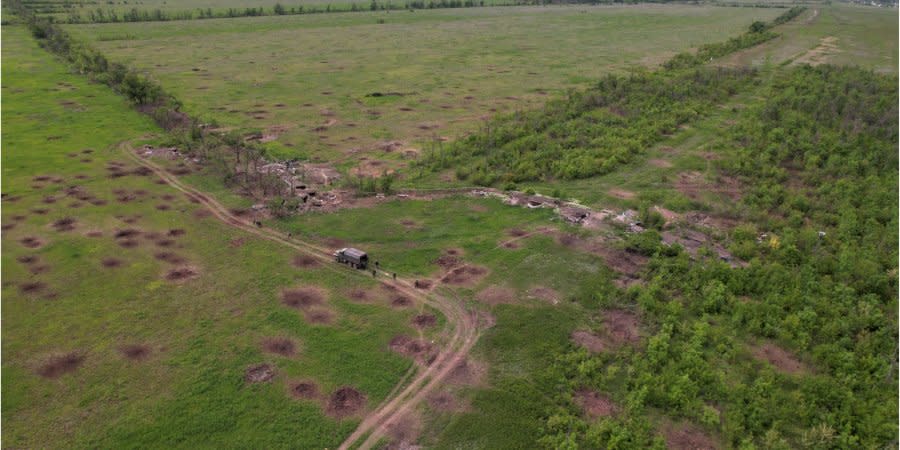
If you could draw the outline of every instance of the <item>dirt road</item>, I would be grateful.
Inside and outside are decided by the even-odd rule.
[[[394,389],[384,401],[364,419],[353,433],[341,444],[340,449],[349,449],[362,440],[358,448],[369,449],[384,436],[391,424],[396,423],[412,410],[440,385],[457,365],[463,362],[479,336],[477,315],[464,307],[463,302],[455,298],[449,298],[436,292],[427,292],[416,288],[408,281],[399,276],[395,281],[384,272],[383,283],[394,287],[401,292],[439,310],[446,317],[448,325],[452,327],[451,336],[432,363],[419,372],[401,389]],[[130,145],[124,144],[119,147],[130,159],[150,170],[168,184],[203,205],[219,220],[243,231],[305,253],[325,262],[327,267],[332,270],[358,274],[362,277],[369,277],[359,272],[347,270],[331,264],[333,256],[330,249],[287,236],[280,232],[258,226],[252,222],[232,214],[228,209],[211,197],[186,184],[157,164],[136,154]]]

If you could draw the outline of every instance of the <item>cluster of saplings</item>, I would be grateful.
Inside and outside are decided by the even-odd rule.
[[[706,114],[722,101],[754,81],[753,72],[745,69],[713,70],[699,67],[710,60],[741,49],[752,47],[777,36],[766,23],[755,22],[747,32],[724,43],[703,46],[695,53],[679,54],[665,64],[665,71],[607,76],[590,89],[570,93],[566,98],[550,102],[542,109],[520,112],[491,121],[479,132],[448,146],[430,150],[418,165],[436,171],[454,167],[458,179],[486,186],[547,179],[579,179],[605,174],[641,155],[642,151],[676,131],[679,127]],[[803,8],[793,8],[777,18],[772,24],[784,23],[802,12]]]
[[[542,379],[557,395],[555,405],[546,412],[541,443],[550,448],[664,448],[656,428],[661,414],[675,422],[688,421],[711,436],[720,437],[728,448],[754,449],[831,448],[886,448],[896,445],[898,412],[897,368],[898,228],[898,125],[898,78],[854,68],[806,67],[779,69],[760,78],[756,101],[740,113],[736,124],[709,143],[721,156],[717,170],[741,178],[748,191],[735,209],[748,223],[728,233],[732,250],[750,263],[746,268],[733,269],[713,256],[695,262],[680,248],[656,245],[642,285],[603,301],[639,310],[649,336],[645,347],[592,356],[579,349],[561,354]],[[619,414],[588,423],[572,400],[572,391],[589,387],[608,394],[620,408]],[[752,357],[750,347],[768,341],[795,355],[805,364],[792,375],[766,366]]]

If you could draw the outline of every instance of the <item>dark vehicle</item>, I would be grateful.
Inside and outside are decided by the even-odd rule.
[[[363,251],[353,248],[342,248],[334,253],[337,262],[350,265],[352,267],[358,269],[366,269],[368,262],[368,255]]]

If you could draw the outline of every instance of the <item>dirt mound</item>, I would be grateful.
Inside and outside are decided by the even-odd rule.
[[[765,343],[752,348],[751,352],[754,357],[759,360],[770,364],[783,373],[794,374],[805,373],[808,369],[801,361],[788,351],[772,343]]]
[[[319,392],[316,384],[308,381],[302,381],[298,382],[294,382],[290,383],[288,388],[290,393],[294,398],[306,400],[318,398]]]
[[[575,392],[575,401],[582,409],[587,416],[591,418],[606,417],[610,416],[616,413],[618,409],[616,405],[607,397],[591,389],[581,389]]]
[[[389,343],[389,349],[406,357],[410,357],[422,364],[430,364],[436,356],[437,350],[433,345],[422,339],[414,339],[404,335],[398,335],[391,339]]]
[[[391,306],[397,308],[405,308],[411,306],[413,302],[410,298],[404,295],[395,295],[391,300]]]
[[[32,264],[38,262],[38,257],[34,255],[23,255],[16,258],[18,259],[16,260],[23,264]]]
[[[447,377],[447,383],[457,385],[481,385],[485,380],[487,373],[487,368],[481,364],[466,358],[459,362],[450,372]]]
[[[635,193],[630,191],[619,189],[610,189],[607,193],[613,197],[625,200],[635,199],[636,195]]]
[[[314,309],[310,310],[305,310],[304,316],[306,321],[312,324],[331,324],[334,320],[334,314],[332,311],[325,309]]]
[[[46,288],[46,284],[42,282],[38,281],[32,281],[28,282],[21,283],[19,287],[21,292],[27,294],[32,293],[36,293],[42,291]]]
[[[429,289],[431,288],[433,284],[431,280],[415,280],[414,285],[415,288],[420,289]]]
[[[73,372],[83,364],[85,356],[77,352],[71,352],[66,354],[54,356],[38,368],[37,373],[42,377],[54,379],[59,377],[67,373]]]
[[[668,448],[675,450],[715,450],[721,448],[714,439],[693,425],[687,424],[681,425],[669,425],[663,428],[663,434]]]
[[[480,301],[492,306],[503,303],[513,303],[516,298],[516,292],[511,288],[495,286],[491,286],[477,293],[476,298]]]
[[[290,339],[282,337],[273,337],[264,339],[261,344],[262,350],[266,352],[289,357],[296,354],[296,344]]]
[[[521,248],[521,244],[517,241],[513,240],[511,240],[507,241],[501,242],[500,247],[504,248],[505,249],[516,249]]]
[[[33,274],[38,274],[46,272],[50,269],[50,266],[46,265],[32,265],[29,267],[29,271]]]
[[[118,239],[131,238],[138,237],[141,233],[141,231],[134,229],[122,229],[124,230],[119,230],[114,233],[114,238]]]
[[[434,263],[443,268],[446,269],[452,268],[461,265],[462,261],[459,257],[449,254],[444,254],[433,261]]]
[[[625,310],[609,310],[604,313],[603,325],[605,334],[617,345],[632,345],[638,343],[640,339],[639,328],[639,320],[636,314]]]
[[[441,281],[446,284],[459,285],[464,285],[477,282],[477,281],[488,273],[488,269],[480,266],[467,265],[465,266],[455,268],[442,278]]]
[[[153,241],[156,246],[165,248],[168,247],[175,245],[175,241],[170,239],[160,239]]]
[[[139,246],[140,244],[138,241],[130,239],[124,239],[126,240],[121,240],[117,242],[119,246],[123,247],[124,248],[135,248]]]
[[[422,448],[413,444],[419,439],[422,429],[422,422],[420,418],[413,413],[406,413],[403,416],[388,423],[386,427],[386,433],[390,438],[390,442],[385,448],[385,450],[406,450]]]
[[[197,277],[199,274],[197,270],[191,267],[182,267],[178,268],[172,269],[165,274],[165,279],[169,281],[182,281]]]
[[[33,208],[31,211],[36,214],[40,215],[44,215],[48,213],[49,211],[49,209],[43,208]]]
[[[138,344],[127,344],[119,347],[119,352],[129,360],[142,360],[148,357],[151,352],[150,348],[144,345]]]
[[[592,353],[601,353],[607,349],[607,345],[603,339],[588,331],[582,330],[575,330],[571,336],[571,340],[577,345],[583,347]]]
[[[352,300],[359,301],[365,301],[369,300],[370,296],[364,289],[357,288],[352,290],[348,293],[348,297]]]
[[[183,229],[176,228],[174,229],[169,229],[167,233],[168,236],[173,237],[177,237],[182,236],[186,234],[186,231]]]
[[[23,238],[19,241],[24,247],[33,249],[38,248],[44,245],[44,243],[41,239],[32,236],[28,236]]]
[[[281,294],[283,304],[289,307],[297,309],[304,309],[323,304],[325,300],[325,295],[321,289],[310,287],[300,287],[284,290]]]
[[[120,267],[125,263],[121,260],[113,257],[108,257],[101,260],[102,266],[108,268],[115,268]]]
[[[435,411],[446,412],[456,412],[462,409],[457,399],[453,395],[446,391],[442,391],[432,395],[427,399],[429,407]]]
[[[245,372],[244,381],[250,383],[270,382],[275,375],[275,369],[268,364],[259,364],[248,367]]]
[[[292,261],[293,266],[300,268],[310,268],[319,266],[319,262],[314,257],[307,255],[296,255]]]
[[[162,261],[172,264],[184,264],[187,260],[181,256],[171,252],[159,252],[154,255],[155,258]]]
[[[513,237],[522,237],[527,235],[527,232],[524,230],[516,228],[512,228],[512,229],[507,230],[507,234]]]
[[[436,315],[425,313],[414,316],[412,320],[412,325],[417,328],[428,328],[433,326],[437,323]]]
[[[366,402],[366,398],[361,392],[351,387],[345,386],[338,389],[329,397],[326,409],[326,413],[331,416],[338,419],[354,415],[362,410]]]

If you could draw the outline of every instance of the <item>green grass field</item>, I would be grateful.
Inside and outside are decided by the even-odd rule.
[[[416,334],[409,321],[420,308],[392,309],[387,298],[366,303],[348,301],[348,291],[355,287],[379,293],[371,279],[327,266],[303,269],[292,266],[293,252],[232,230],[211,218],[197,217],[198,207],[173,190],[145,176],[107,177],[107,163],[126,160],[115,145],[124,140],[156,139],[158,129],[109,90],[73,74],[38,47],[22,26],[4,26],[3,217],[3,383],[4,445],[23,448],[240,446],[261,448],[334,446],[355,427],[356,419],[337,421],[325,416],[320,402],[292,400],[286,384],[295,380],[313,380],[324,397],[342,385],[354,386],[367,396],[369,408],[377,404],[401,378],[412,363],[388,350],[387,343],[395,334]],[[300,312],[281,305],[279,291],[296,286],[317,286],[326,291],[325,306],[336,315],[333,325],[309,325]],[[177,283],[163,279],[173,265],[156,259],[163,250],[179,256],[199,275]],[[269,337],[286,337],[297,345],[297,356],[287,357],[262,352],[260,342]],[[247,366],[265,362],[274,366],[277,374],[271,383],[249,384],[243,380]],[[123,248],[113,234],[126,228],[143,231],[134,248]],[[147,353],[133,361],[120,353],[130,344]],[[77,185],[92,198],[82,202],[63,190]],[[52,224],[64,218],[74,218],[74,229],[59,231]],[[41,244],[33,249],[20,242],[30,236]],[[169,229],[185,230],[181,236],[165,239]],[[53,358],[74,355],[67,363]],[[123,204],[117,197],[136,197]],[[57,183],[36,177],[59,178]]]
[[[402,166],[406,149],[421,151],[439,138],[452,138],[478,127],[485,119],[499,113],[536,106],[567,89],[581,87],[605,73],[653,67],[680,51],[737,34],[755,20],[769,20],[782,12],[777,9],[642,5],[605,7],[529,7],[342,14],[180,22],[68,26],[70,32],[93,43],[114,60],[128,62],[154,76],[185,103],[185,110],[228,127],[259,130],[279,136],[270,146],[274,156],[310,158],[333,162],[344,168],[354,167],[362,155],[385,162],[373,169],[371,163],[362,167],[370,174]],[[399,141],[390,154],[376,148],[378,143]],[[405,96],[366,97],[374,93],[400,92]]]

